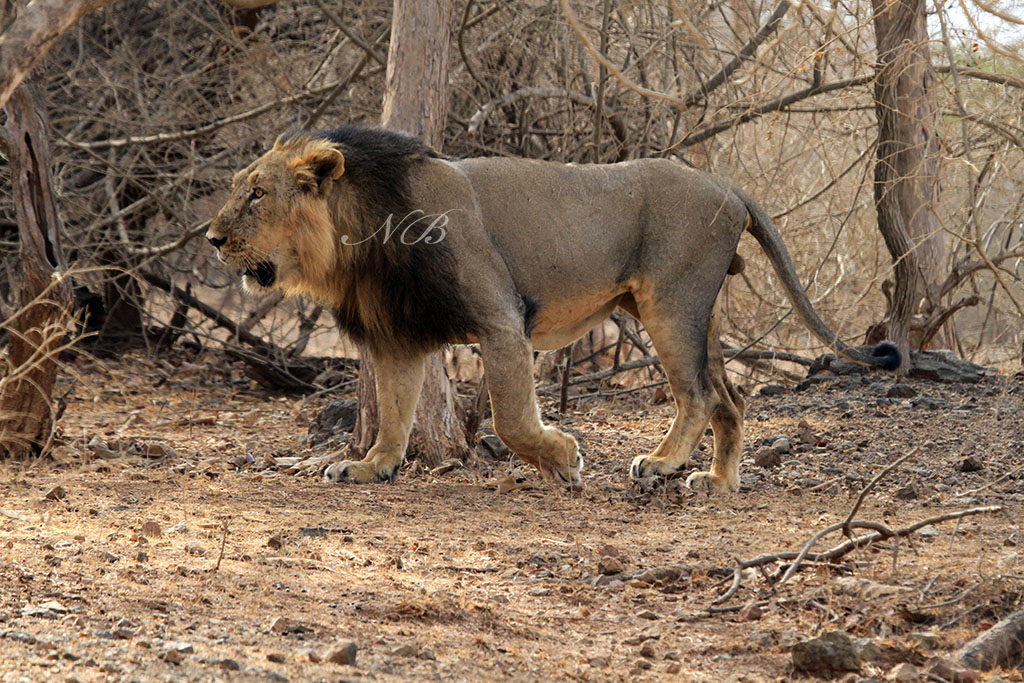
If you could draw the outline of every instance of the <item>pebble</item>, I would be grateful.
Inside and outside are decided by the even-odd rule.
[[[328,649],[323,659],[331,663],[354,666],[356,662],[357,646],[353,641],[339,641]]]
[[[896,665],[887,674],[887,680],[897,683],[915,683],[920,680],[920,676],[916,667],[911,664],[905,662]]]
[[[588,663],[591,667],[598,668],[606,668],[608,665],[608,659],[601,657],[589,658]]]
[[[860,657],[853,639],[844,631],[830,631],[817,638],[813,638],[798,642],[792,647],[792,661],[797,670],[819,675],[828,675],[839,672],[856,671],[860,669]]]
[[[929,524],[924,526],[917,530],[916,534],[925,538],[933,538],[939,536],[941,532],[934,526]],[[913,635],[911,633],[911,638]]]
[[[612,575],[622,573],[624,570],[624,565],[617,557],[605,556],[598,561],[598,573],[605,575]]]
[[[746,622],[759,620],[762,616],[762,609],[755,603],[749,603],[740,610],[737,616],[739,621]]]
[[[979,471],[984,468],[981,460],[975,456],[971,455],[964,458],[955,466],[956,471],[967,473]]]
[[[400,657],[415,657],[418,655],[419,651],[415,644],[406,643],[391,649],[389,653],[391,656]]]
[[[919,495],[916,487],[911,484],[900,488],[894,493],[894,498],[901,500],[910,500],[917,499]]]
[[[928,650],[933,650],[941,647],[942,642],[940,636],[931,632],[912,632],[907,635],[908,639],[921,648]]]
[[[649,659],[653,659],[657,658],[657,648],[653,640],[647,640],[641,646],[639,652],[642,657]]]
[[[764,448],[757,451],[754,456],[753,461],[755,466],[763,468],[774,468],[780,466],[782,461],[781,454],[777,451],[770,448]]]
[[[897,383],[890,387],[886,392],[886,397],[893,398],[911,398],[916,397],[919,393],[916,388],[911,385],[903,383]]]

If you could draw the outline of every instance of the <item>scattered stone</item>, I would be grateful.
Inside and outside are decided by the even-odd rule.
[[[996,668],[1012,668],[1017,666],[1024,657],[1024,610],[1018,610],[963,646],[957,655],[960,665],[970,669],[986,671]]]
[[[357,645],[352,641],[340,641],[329,648],[326,652],[323,660],[331,663],[354,666],[356,663]]]
[[[267,542],[267,546],[273,549],[281,549],[285,545],[285,541],[284,537],[280,534],[275,534],[269,538]]]
[[[285,656],[281,653],[277,652],[273,652],[266,655],[267,660],[273,663],[284,663],[286,660]]]
[[[978,679],[975,673],[958,665],[947,659],[939,657],[932,657],[924,663],[924,669],[926,673],[933,677],[937,677],[950,683],[975,683]],[[990,683],[995,680],[990,678]]]
[[[545,596],[550,594],[550,590],[546,588],[539,587],[529,590],[527,594],[534,597],[538,597]]]
[[[144,537],[151,538],[158,538],[162,536],[162,530],[160,525],[158,522],[150,520],[142,524],[141,528],[141,532]]]
[[[419,651],[416,645],[410,643],[406,643],[395,647],[390,650],[389,655],[397,657],[415,657],[418,655]]]
[[[186,553],[190,555],[195,556],[201,557],[206,555],[206,550],[201,546],[193,542],[185,545],[184,549]]]
[[[666,674],[672,675],[676,675],[680,673],[682,669],[682,665],[677,662],[671,662],[667,664],[664,670]]]
[[[852,638],[844,631],[830,631],[817,638],[813,638],[796,643],[792,649],[792,661],[797,670],[817,675],[828,675],[849,671],[858,671],[860,667],[860,657]]]
[[[503,460],[507,458],[511,452],[498,436],[492,434],[483,436],[480,441],[481,446],[486,455],[496,460]]]
[[[598,587],[607,586],[612,580],[610,576],[603,574],[598,574],[592,581],[592,586],[596,588]]]
[[[624,565],[618,558],[610,556],[602,556],[598,563],[598,572],[603,575],[613,575],[622,573],[624,570]]]
[[[634,615],[638,618],[648,620],[658,620],[662,616],[650,610],[641,610]]]
[[[762,609],[755,603],[748,603],[738,612],[737,617],[740,622],[747,622],[759,620],[762,616]]]
[[[764,448],[757,451],[754,456],[753,461],[755,466],[768,469],[777,467],[781,465],[782,461],[781,453],[772,448]]]
[[[895,683],[917,683],[920,679],[920,675],[916,667],[909,663],[904,662],[896,665],[889,671],[886,677],[888,681],[892,681]]]
[[[911,484],[900,488],[894,493],[894,498],[901,500],[911,500],[919,498],[919,493],[914,485]]]
[[[981,460],[975,456],[971,455],[962,459],[955,467],[956,471],[966,473],[979,471],[983,469],[983,464]]]
[[[23,631],[9,631],[2,635],[8,639],[13,640],[27,644],[35,644],[38,640],[34,634]]]
[[[649,659],[653,659],[657,658],[658,651],[653,640],[646,640],[641,646],[639,652],[642,657]]]
[[[608,664],[608,660],[603,657],[593,657],[588,660],[589,665],[594,668],[607,668]]]
[[[421,649],[417,657],[424,660],[436,661],[436,655],[431,647],[427,646]]]
[[[911,401],[911,405],[916,408],[931,410],[937,410],[948,405],[948,404],[945,400],[933,398],[925,395],[915,398]]]
[[[901,383],[897,383],[890,387],[886,392],[886,397],[893,398],[912,398],[917,396],[919,392],[915,387],[909,384]]]
[[[882,651],[880,647],[869,638],[863,637],[855,640],[854,644],[857,651],[858,655],[863,662],[876,663],[880,661],[882,657]]]
[[[765,396],[772,396],[781,394],[786,392],[788,389],[784,386],[776,384],[767,384],[760,389],[760,395]]]
[[[939,536],[941,532],[934,526],[929,524],[924,526],[917,530],[917,535],[926,538],[933,538]]]
[[[931,632],[912,632],[907,635],[907,639],[923,649],[930,650],[939,649],[942,645],[942,641],[939,635]]]
[[[62,500],[66,498],[66,491],[62,486],[58,485],[50,489],[44,496],[45,499],[50,500]]]
[[[218,665],[220,668],[226,671],[237,671],[241,669],[241,665],[235,660],[226,658],[219,660]]]
[[[785,435],[777,435],[771,438],[771,449],[779,455],[785,455],[793,453],[793,440]]]

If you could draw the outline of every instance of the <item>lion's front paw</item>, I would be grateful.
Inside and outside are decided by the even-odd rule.
[[[545,430],[549,443],[547,456],[541,459],[538,466],[543,476],[547,478],[573,488],[581,486],[581,473],[584,463],[576,438],[548,426]]]
[[[716,493],[720,494],[738,490],[738,484],[732,485],[728,482],[726,478],[704,471],[699,471],[691,474],[686,481],[686,485],[693,490],[697,491],[701,491],[711,494]]]
[[[636,457],[632,460],[629,471],[631,479],[636,480],[641,480],[649,477],[658,476],[666,476],[675,472],[682,468],[673,468],[666,471],[664,467],[664,463],[655,458],[650,455],[641,455]],[[689,462],[686,462],[682,467],[688,466]]]
[[[348,483],[364,484],[369,483],[394,482],[400,466],[396,465],[379,468],[371,461],[354,461],[346,460],[329,465],[324,472],[323,478],[325,482]]]

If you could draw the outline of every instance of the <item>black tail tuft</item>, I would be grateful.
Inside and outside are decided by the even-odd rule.
[[[889,371],[893,371],[899,368],[902,360],[901,354],[897,345],[888,341],[882,341],[874,347],[870,355],[877,360],[880,367]]]

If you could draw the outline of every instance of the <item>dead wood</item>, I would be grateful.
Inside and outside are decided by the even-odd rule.
[[[1024,653],[1024,609],[1013,613],[979,636],[966,644],[957,655],[960,664],[971,669],[982,670],[990,670],[996,668],[1010,668],[1018,666]]]

